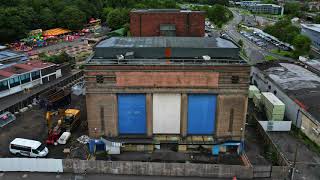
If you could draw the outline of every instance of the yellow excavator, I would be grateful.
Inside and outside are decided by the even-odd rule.
[[[48,128],[48,133],[47,144],[54,144],[54,142],[56,142],[63,132],[70,132],[74,130],[80,123],[80,110],[76,109],[66,109],[65,111],[61,110],[59,114],[60,114],[60,118],[56,126],[52,128],[52,116],[56,114],[56,112],[53,112],[49,111],[46,113],[46,117]]]

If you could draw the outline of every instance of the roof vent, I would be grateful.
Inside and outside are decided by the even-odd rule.
[[[124,58],[124,56],[122,55],[116,55],[116,56],[118,60],[123,60]]]
[[[203,55],[205,56],[202,56],[203,60],[207,61],[212,59],[211,58],[211,57],[207,55]]]

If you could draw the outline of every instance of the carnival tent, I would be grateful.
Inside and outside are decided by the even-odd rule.
[[[42,35],[45,36],[57,36],[69,33],[70,32],[71,32],[70,30],[61,28],[53,28],[55,29],[51,29],[44,31],[43,31]]]

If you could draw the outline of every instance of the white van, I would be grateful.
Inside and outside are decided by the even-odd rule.
[[[31,157],[45,157],[48,153],[49,152],[47,147],[45,147],[45,145],[38,141],[20,138],[15,138],[10,144],[9,148],[10,152],[16,155],[21,155]]]

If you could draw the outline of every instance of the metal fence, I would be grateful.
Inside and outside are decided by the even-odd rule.
[[[11,171],[12,172],[63,172],[63,164],[61,159],[48,159],[28,158],[1,158],[0,161],[0,171],[5,172]]]

